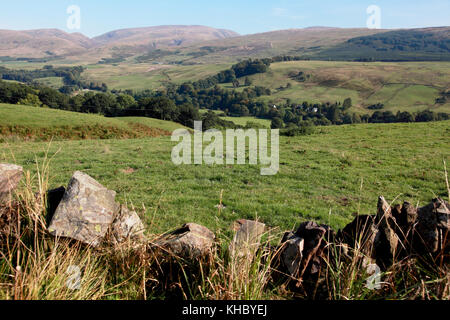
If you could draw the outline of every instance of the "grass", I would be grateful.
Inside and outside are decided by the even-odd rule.
[[[374,205],[379,194],[389,199],[398,198],[423,203],[427,202],[436,195],[444,198],[447,194],[443,176],[443,160],[449,161],[450,153],[448,147],[449,121],[433,123],[358,125],[319,128],[314,135],[302,137],[280,137],[280,172],[275,176],[260,176],[260,166],[247,166],[197,165],[175,166],[171,161],[171,151],[175,143],[170,141],[170,137],[121,140],[56,141],[51,144],[24,142],[1,145],[0,162],[14,162],[35,173],[35,160],[41,161],[45,156],[45,150],[49,149],[52,156],[50,187],[65,186],[75,170],[82,170],[110,188],[117,191],[119,200],[132,203],[145,213],[149,228],[156,233],[163,232],[189,222],[201,223],[212,230],[225,229],[236,219],[257,217],[268,225],[290,230],[303,221],[311,219],[331,225],[335,228],[342,227],[351,220],[354,213],[358,212],[362,214],[374,213]],[[225,209],[219,214],[216,207],[222,193]]]
[[[35,175],[26,170],[24,181],[15,194],[15,201],[8,205],[0,205],[0,257],[0,300],[135,300],[170,299],[213,300],[312,299],[348,300],[369,299],[401,299],[448,300],[450,296],[450,280],[447,266],[425,265],[423,261],[413,258],[397,262],[385,272],[380,274],[381,288],[374,290],[365,287],[370,276],[367,266],[367,257],[359,250],[362,239],[344,253],[340,244],[327,244],[327,254],[322,255],[324,272],[320,284],[319,296],[316,296],[317,285],[312,293],[309,283],[295,288],[291,285],[306,279],[279,277],[279,273],[275,271],[277,250],[269,250],[270,237],[258,247],[252,247],[249,255],[242,257],[228,252],[229,237],[217,231],[217,244],[205,258],[192,260],[177,256],[164,251],[152,249],[152,242],[158,237],[151,228],[147,229],[148,244],[135,245],[126,242],[116,247],[105,246],[95,249],[64,239],[55,239],[46,232],[46,222],[48,218],[46,193],[51,173],[50,160],[45,155],[35,167]],[[271,229],[270,233],[279,243],[280,231]]]
[[[0,141],[12,141],[25,139],[47,141],[53,139],[99,139],[122,138],[134,138],[150,136],[167,135],[174,130],[184,126],[174,123],[161,120],[146,118],[108,118],[98,115],[85,114],[59,110],[18,105],[0,104]]]
[[[44,86],[50,87],[54,89],[58,89],[65,85],[62,78],[60,77],[49,77],[45,78],[35,79],[35,81]]]
[[[138,117],[121,117],[119,118],[115,118],[118,120],[133,124],[141,124],[147,126],[147,127],[158,128],[169,132],[173,132],[173,131],[181,128],[182,129],[189,129],[178,123],[162,120],[150,118]]]
[[[271,121],[269,120],[256,118],[254,117],[222,117],[222,119],[233,122],[237,125],[239,125],[246,126],[248,122],[256,123],[261,126],[263,127],[270,128],[271,124]]]

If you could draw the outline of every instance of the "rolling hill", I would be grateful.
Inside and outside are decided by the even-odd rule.
[[[69,54],[77,54],[82,53],[92,46],[92,40],[80,33],[69,33],[56,29],[40,29],[38,30],[17,31],[7,30],[0,30],[0,57],[13,57],[18,58],[22,57],[33,58],[37,58],[68,55]]]
[[[101,55],[109,57],[124,48],[133,54],[159,48],[174,47],[212,40],[223,39],[239,35],[232,31],[201,26],[155,26],[157,27],[140,28],[116,30],[91,39],[79,33],[69,33],[56,29],[48,29],[21,31],[0,30],[0,57],[25,58],[34,58],[70,56],[84,56]]]
[[[104,59],[106,63],[118,63],[127,60],[138,62],[197,64],[233,62],[250,57],[254,58],[271,57],[279,55],[287,55],[316,60],[361,60],[365,61],[378,60],[446,60],[450,60],[450,27],[395,30],[356,28],[338,28],[318,27],[283,30],[241,36],[233,31],[202,26],[183,26],[162,26],[124,29],[112,31],[91,39],[77,33],[70,34],[56,29],[21,31],[0,30],[0,57],[58,58],[68,61],[87,61],[92,64]]]
[[[54,140],[115,139],[152,137],[170,135],[173,130],[185,127],[177,123],[155,119],[147,118],[108,118],[98,115],[88,114],[59,110],[19,105],[0,104],[0,143],[19,140],[45,141]]]

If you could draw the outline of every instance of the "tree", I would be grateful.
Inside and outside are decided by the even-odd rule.
[[[352,107],[352,100],[351,98],[347,98],[346,100],[345,98],[343,105],[343,109],[346,110]]]
[[[284,125],[283,120],[280,118],[277,117],[273,119],[271,123],[271,129],[282,129]]]
[[[177,122],[182,124],[187,127],[194,128],[194,121],[199,120],[200,118],[199,110],[190,104],[184,104],[178,107],[179,111]]]
[[[121,94],[116,97],[117,105],[120,109],[128,109],[132,108],[136,106],[136,103],[135,98],[127,94]]]
[[[140,116],[143,116],[160,119],[164,120],[177,121],[179,115],[179,111],[174,102],[166,97],[157,97],[153,98],[145,98],[139,102],[139,109],[142,109]]]
[[[414,122],[415,120],[413,115],[408,112],[398,112],[396,116],[397,120],[397,122],[401,122],[406,123]]]
[[[424,122],[435,121],[437,117],[436,118],[436,114],[433,111],[427,110],[420,112],[416,115],[416,121],[419,122]]]
[[[20,105],[26,105],[31,106],[40,107],[43,105],[41,101],[40,102],[39,97],[33,94],[27,94],[26,98],[21,99],[18,103]]]

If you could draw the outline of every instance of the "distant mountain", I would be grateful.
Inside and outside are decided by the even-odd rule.
[[[80,33],[69,33],[56,29],[40,29],[38,30],[17,31],[7,30],[0,30],[0,56],[23,57],[40,57],[57,56],[85,52],[88,48],[92,47],[92,40]]]
[[[310,27],[312,28],[292,29],[268,32],[241,36],[226,39],[210,41],[193,45],[188,49],[194,52],[190,54],[195,57],[191,61],[199,61],[205,59],[215,60],[219,61],[225,58],[233,60],[245,57],[270,57],[278,55],[303,55],[309,53],[315,53],[334,46],[341,44],[350,39],[357,37],[379,34],[388,30],[376,30],[364,28],[353,28],[349,29],[341,28],[317,27]],[[202,56],[202,51],[208,54]],[[197,52],[197,56],[193,53]]]
[[[317,59],[349,60],[376,61],[404,61],[425,60],[450,61],[450,27],[436,27],[434,28],[407,29],[384,32],[374,35],[363,36],[350,39],[331,48],[322,51],[312,56]]]
[[[155,47],[161,47],[186,45],[211,40],[216,40],[239,36],[239,34],[233,31],[202,26],[163,26],[142,28],[124,29],[113,31],[94,38],[92,40],[96,46],[113,45],[151,45]]]
[[[129,47],[135,47],[137,52],[141,48],[157,48],[174,47],[184,45],[188,45],[200,42],[238,36],[240,35],[232,31],[201,26],[160,26],[158,27],[140,28],[116,30],[91,39],[79,33],[67,33],[63,31],[55,29],[48,29],[21,31],[0,30],[0,56],[38,58],[56,56],[61,56],[85,54],[90,49],[95,49],[102,48],[102,51],[106,51],[112,48]]]
[[[186,64],[232,62],[248,58],[258,58],[285,55],[322,60],[359,60],[363,61],[382,60],[450,60],[450,27],[434,28],[388,30],[360,28],[335,28],[318,26],[301,29],[291,29],[241,36],[233,31],[202,26],[159,26],[155,27],[124,29],[109,32],[91,39],[79,33],[68,33],[54,29],[19,31],[0,30],[0,57],[16,57],[39,58],[66,57],[72,61],[118,63],[133,56],[138,62],[179,63]]]

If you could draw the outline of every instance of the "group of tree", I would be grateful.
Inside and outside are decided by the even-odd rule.
[[[336,125],[362,123],[423,122],[427,121],[448,120],[449,114],[424,111],[415,113],[401,112],[394,114],[390,111],[377,110],[372,114],[363,114],[351,113],[352,101],[349,97],[342,102],[312,103],[304,102],[299,104],[290,100],[278,106],[256,98],[271,95],[271,89],[252,85],[248,75],[254,72],[264,72],[270,64],[270,60],[248,60],[219,73],[214,81],[228,81],[237,75],[245,76],[247,86],[242,91],[232,90],[215,85],[200,85],[201,81],[184,83],[180,85],[170,84],[164,90],[156,91],[147,90],[136,92],[131,90],[104,92],[91,91],[76,95],[71,95],[67,92],[46,87],[32,82],[28,84],[0,81],[0,102],[15,104],[31,105],[87,113],[93,113],[113,117],[129,116],[148,117],[177,122],[192,128],[195,120],[206,121],[205,129],[214,127],[223,128],[236,127],[233,123],[222,119],[213,111],[200,116],[199,109],[220,110],[224,115],[237,117],[246,116],[272,120],[272,128],[282,129],[283,134],[290,135],[307,134],[311,132],[311,127],[319,125]],[[65,70],[48,66],[36,73],[18,72],[16,76],[33,77],[65,74],[65,78],[73,76],[75,82],[83,70],[78,68]],[[90,83],[88,87],[96,87],[95,83]],[[376,109],[381,105],[374,105]]]
[[[9,69],[4,67],[0,67],[0,79],[17,81],[28,84],[34,84],[37,79],[53,77],[58,77],[62,79],[64,85],[59,89],[60,92],[69,94],[80,89],[87,89],[105,92],[109,90],[105,83],[88,82],[81,79],[81,74],[84,72],[85,68],[81,66],[67,67],[55,67],[51,65],[47,65],[41,69],[31,70]]]
[[[250,59],[238,63],[234,65],[229,69],[222,71],[213,76],[193,82],[188,82],[184,85],[190,85],[196,90],[206,89],[211,88],[219,84],[230,83],[235,87],[239,87],[240,83],[238,79],[245,77],[244,82],[246,86],[251,86],[251,80],[247,77],[259,73],[265,73],[269,69],[272,59]]]

